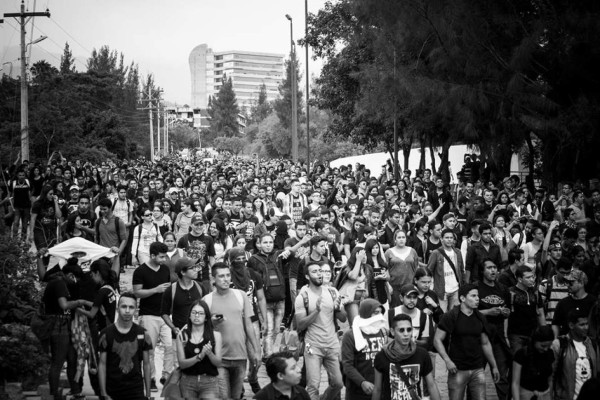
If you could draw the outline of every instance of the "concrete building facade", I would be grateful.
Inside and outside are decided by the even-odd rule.
[[[278,88],[284,77],[284,54],[263,53],[243,51],[233,51],[215,52],[205,44],[201,44],[193,49],[190,54],[189,59],[191,78],[191,107],[204,109],[208,107],[208,99],[219,91],[225,76],[232,79],[233,88],[240,108],[249,107],[258,97],[261,85],[265,84],[267,91],[267,97],[270,102],[278,96]]]

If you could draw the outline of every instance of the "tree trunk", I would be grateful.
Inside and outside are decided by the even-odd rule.
[[[431,170],[433,174],[435,174],[437,169],[436,168],[435,153],[435,149],[433,145],[433,138],[430,138],[429,143],[429,148],[431,160]]]
[[[409,170],[409,159],[412,148],[413,139],[412,138],[404,140],[402,146],[403,150],[404,164],[404,171]]]
[[[424,170],[426,166],[425,151],[425,140],[424,135],[421,135],[420,142],[420,157],[419,168],[422,172]]]
[[[534,183],[535,155],[535,149],[531,137],[531,133],[528,133],[525,138],[528,148],[529,153],[528,162],[528,166],[529,172],[526,178],[526,184],[532,194],[535,186]]]
[[[450,143],[446,142],[442,147],[441,159],[440,163],[439,174],[441,174],[442,179],[446,182],[450,182],[449,163],[448,164],[449,157],[449,153]]]

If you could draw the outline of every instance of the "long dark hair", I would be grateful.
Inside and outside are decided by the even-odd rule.
[[[375,239],[370,239],[366,241],[365,248],[367,259],[367,264],[371,265],[372,266],[374,265],[373,260],[372,249],[377,246],[379,246],[379,242]],[[387,264],[385,260],[383,259],[382,254],[381,247],[380,250],[377,256],[378,265],[383,268],[387,268]]]
[[[194,307],[198,306],[198,305],[202,307],[205,313],[205,321],[204,326],[203,341],[208,341],[214,348],[215,344],[214,330],[213,327],[210,310],[207,304],[202,300],[196,300],[191,306],[189,310],[190,315]],[[186,332],[188,336],[188,340],[192,339],[191,338],[192,330],[193,323],[192,325],[191,317],[188,317],[187,326]]]
[[[95,272],[99,273],[104,283],[110,285],[113,289],[117,289],[117,287],[119,280],[115,271],[111,269],[111,267],[105,259],[99,259],[95,261],[90,265],[90,272]]]

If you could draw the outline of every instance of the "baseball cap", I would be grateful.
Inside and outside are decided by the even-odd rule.
[[[401,287],[400,293],[403,297],[408,295],[412,293],[414,293],[418,294],[418,291],[416,287],[412,284],[406,284]]]
[[[196,214],[192,217],[191,222],[192,226],[193,225],[197,223],[201,222],[205,224],[206,222],[206,220],[203,214]]]
[[[71,190],[69,191],[75,190],[79,191],[79,187],[76,185],[72,185],[69,190]]]
[[[174,269],[175,273],[178,274],[182,272],[184,270],[186,270],[194,266],[195,264],[193,260],[189,258],[185,257],[177,260],[175,264]]]
[[[180,191],[176,188],[170,188],[168,192],[170,193],[168,194],[177,193]]]

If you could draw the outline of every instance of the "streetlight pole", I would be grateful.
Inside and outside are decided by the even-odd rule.
[[[307,174],[310,174],[310,121],[309,98],[309,48],[308,43],[305,43],[306,61],[306,77],[305,75],[306,82],[306,133],[307,155]],[[305,0],[305,38],[309,37],[308,36],[308,0]]]
[[[297,82],[295,66],[296,62],[295,51],[295,44],[293,38],[293,22],[292,17],[288,14],[286,14],[286,18],[290,21],[290,32],[291,48],[290,52],[291,88],[291,100],[292,104],[291,127],[292,151],[292,160],[295,164],[298,160],[298,147],[297,124]]]

